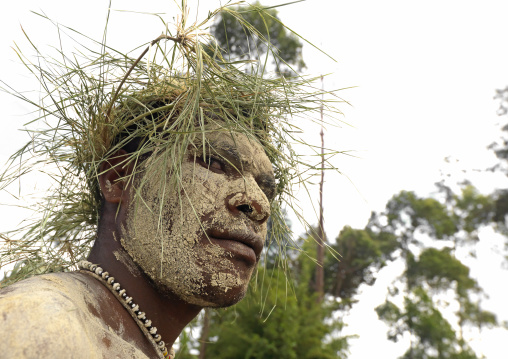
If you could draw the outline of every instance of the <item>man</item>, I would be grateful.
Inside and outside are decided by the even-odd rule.
[[[90,262],[99,264],[143,311],[167,346],[171,346],[185,326],[205,307],[225,307],[236,303],[244,296],[249,280],[258,261],[266,234],[266,222],[270,213],[270,202],[275,192],[272,166],[261,146],[245,135],[212,128],[206,138],[209,151],[203,158],[203,147],[187,150],[182,167],[183,194],[190,200],[182,200],[174,188],[165,188],[164,179],[145,172],[137,173],[133,186],[125,183],[133,164],[125,164],[128,153],[121,149],[104,162],[99,181],[104,200],[97,239],[88,258]],[[0,345],[2,357],[14,358],[65,357],[100,358],[155,357],[159,354],[129,312],[108,288],[108,284],[83,270],[79,272],[51,274],[35,277],[0,290],[0,327],[5,328]],[[162,162],[166,160],[164,153],[153,153],[146,161]],[[166,198],[166,206],[158,216],[161,192]],[[133,194],[137,191],[143,192],[138,198]],[[136,205],[136,201],[142,201],[145,205]]]
[[[89,62],[67,60],[61,71],[49,71],[37,62],[26,62],[47,92],[43,99],[53,101],[48,105],[26,99],[41,110],[41,127],[32,131],[30,142],[12,158],[21,160],[18,167],[0,177],[0,185],[18,181],[20,176],[33,170],[32,163],[24,158],[43,158],[35,161],[57,181],[56,190],[42,204],[43,217],[21,231],[21,240],[6,239],[0,255],[0,264],[16,262],[17,266],[0,284],[0,358],[172,358],[169,349],[183,329],[205,307],[228,307],[242,299],[260,256],[267,233],[267,219],[274,214],[272,232],[284,238],[286,231],[280,209],[293,181],[304,182],[296,165],[303,163],[291,150],[290,142],[298,128],[289,123],[290,116],[320,111],[324,100],[319,92],[313,95],[307,79],[270,79],[238,67],[240,62],[226,62],[212,42],[199,43],[201,34],[193,24],[184,29],[186,12],[184,8],[176,36],[160,35],[136,60],[111,50],[102,44],[90,57]],[[60,62],[38,53],[40,61],[47,60],[50,69]],[[151,59],[162,58],[165,67],[152,60],[141,61],[151,48]],[[222,8],[208,16],[207,22],[221,11],[235,11]],[[160,40],[167,40],[172,46],[158,46]],[[234,15],[249,28],[238,12]],[[56,164],[57,168],[51,172],[48,167]]]

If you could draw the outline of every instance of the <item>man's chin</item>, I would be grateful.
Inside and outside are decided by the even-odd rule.
[[[237,286],[232,288],[226,287],[208,285],[204,285],[198,290],[191,290],[183,286],[179,288],[173,288],[160,281],[157,281],[150,278],[150,281],[155,290],[168,299],[175,300],[202,307],[207,307],[222,308],[231,306],[237,303],[246,296],[248,285],[248,281],[245,285]]]
[[[241,277],[236,277],[235,280],[221,280],[212,275],[205,275],[198,280],[177,284],[151,278],[152,284],[158,292],[169,299],[178,300],[194,305],[204,307],[213,307],[220,308],[232,306],[245,297],[252,274],[251,272],[245,271]],[[223,272],[218,277],[226,278],[231,277],[231,273]]]
[[[217,287],[207,288],[206,293],[202,294],[194,295],[184,295],[181,299],[191,304],[203,307],[224,308],[231,306],[237,303],[244,298],[247,291],[247,286],[243,287],[229,288],[223,288]]]

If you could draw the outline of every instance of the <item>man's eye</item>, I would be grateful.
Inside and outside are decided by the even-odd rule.
[[[225,173],[223,163],[219,160],[209,156],[205,157],[202,156],[197,158],[199,163],[204,167],[216,173]]]

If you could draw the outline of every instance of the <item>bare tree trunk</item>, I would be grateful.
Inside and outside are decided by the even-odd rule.
[[[198,358],[201,359],[205,359],[206,357],[206,349],[208,341],[210,325],[210,311],[209,307],[204,309],[204,314],[203,325],[201,330],[200,341],[200,349]]]
[[[316,272],[316,291],[318,294],[317,301],[322,302],[324,295],[324,251],[325,235],[324,228],[323,205],[323,195],[324,173],[324,167],[325,163],[324,156],[324,135],[323,126],[322,124],[320,133],[321,139],[321,179],[319,187],[319,232],[317,240],[317,252],[316,256],[317,261]],[[321,105],[321,121],[323,124],[323,105]],[[323,76],[321,76],[322,87],[324,88]]]

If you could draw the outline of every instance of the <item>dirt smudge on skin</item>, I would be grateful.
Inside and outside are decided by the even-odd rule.
[[[132,263],[131,259],[128,254],[123,251],[113,251],[113,253],[116,259],[122,263],[129,271],[134,277],[140,277],[141,275],[140,271],[136,265]]]
[[[96,317],[100,318],[100,316],[98,310],[91,304],[93,303],[87,303],[87,308],[89,312],[90,313]]]
[[[111,341],[108,337],[104,336],[102,340],[102,341],[108,349],[111,345]]]

